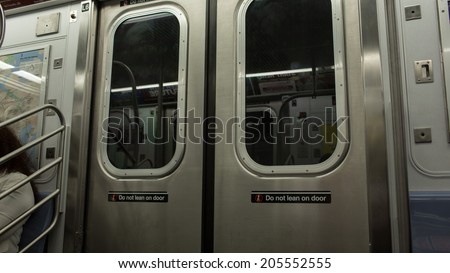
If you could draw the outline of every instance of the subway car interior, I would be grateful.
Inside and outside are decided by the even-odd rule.
[[[2,0],[0,4],[0,132],[7,128],[19,142],[17,147],[0,138],[0,192],[0,252],[94,253],[129,252],[194,252],[240,253],[248,252],[450,252],[450,74],[450,0],[44,0]],[[30,184],[35,204],[19,211],[22,202],[18,196]],[[14,250],[1,246],[15,238]],[[10,180],[17,171],[22,179]],[[15,163],[31,171],[25,174]]]

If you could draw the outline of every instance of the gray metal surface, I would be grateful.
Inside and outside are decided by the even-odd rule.
[[[46,73],[45,82],[42,86],[41,105],[50,100],[56,100],[59,108],[66,119],[66,143],[70,143],[73,99],[75,80],[84,84],[89,70],[75,72],[78,45],[80,30],[80,21],[69,23],[69,14],[71,10],[81,9],[80,2],[52,1],[43,4],[21,8],[6,12],[9,28],[14,29],[20,29],[20,31],[7,31],[4,44],[2,49],[2,53],[33,50],[42,48],[46,49],[45,64],[43,69]],[[63,252],[64,230],[66,226],[70,229],[74,228],[75,221],[68,221],[69,225],[65,226],[66,207],[66,199],[62,198],[59,209],[60,215],[58,222],[48,237],[48,252]],[[59,32],[52,34],[36,37],[36,18],[60,12],[61,16]],[[57,182],[55,178],[56,172],[49,171],[34,181],[39,191],[46,192],[53,191],[56,187]],[[87,146],[76,139],[71,145],[76,148],[71,148],[71,153],[66,148],[63,166],[63,174],[61,182],[61,196],[66,197],[68,162],[68,157],[78,149],[82,149],[79,145]],[[43,116],[42,127],[43,132],[50,132],[56,129],[58,124],[58,116]],[[42,145],[40,161],[44,165],[51,160],[45,158],[46,147],[56,147],[56,153],[59,153],[59,144],[56,138],[52,138]],[[57,59],[64,59],[62,69],[53,69],[51,64]],[[77,162],[72,172],[78,172],[84,166],[86,159],[81,164]],[[71,183],[78,184],[85,179],[77,177]],[[68,203],[68,207],[83,208],[73,203]],[[87,93],[89,89],[83,87],[80,92]],[[69,248],[65,251],[73,251],[73,248]],[[96,32],[91,32],[87,35],[91,35]],[[74,166],[72,161],[69,166]],[[55,2],[61,5],[55,6]],[[75,100],[76,104],[81,101]],[[87,50],[81,52],[86,54]]]
[[[450,31],[448,27],[450,12],[449,6],[447,1],[441,0],[437,0],[438,10],[440,10],[439,15],[439,23],[440,39],[442,54],[443,69],[445,89],[445,99],[446,103],[445,108],[446,108],[448,141],[450,144],[450,54],[449,50],[450,46]]]
[[[421,61],[416,61],[414,62],[415,66],[415,73],[416,83],[429,83],[434,81],[433,72],[432,60],[419,60]]]
[[[84,7],[89,3],[89,9],[79,14],[78,19],[80,26],[78,39],[74,89],[73,98],[73,110],[71,122],[76,130],[71,131],[70,153],[68,173],[66,220],[64,227],[64,252],[80,252],[82,249],[82,245],[84,225],[85,190],[87,171],[88,145],[93,77],[93,70],[97,15],[97,8],[94,1],[85,1],[81,3]]]
[[[42,36],[52,34],[60,32],[59,31],[60,13],[58,12],[56,13],[55,13],[37,17],[36,32],[36,36]]]
[[[411,20],[420,19],[422,18],[421,13],[421,6],[419,5],[415,5],[413,6],[409,6],[405,7],[405,18],[407,21]]]
[[[414,128],[414,137],[415,143],[431,143],[432,141],[432,137],[431,128]]]
[[[90,138],[87,215],[86,224],[85,250],[89,252],[199,252],[201,248],[202,178],[202,145],[186,141],[184,157],[179,165],[171,174],[158,178],[146,177],[118,178],[106,172],[100,159],[99,128],[103,111],[106,72],[107,54],[102,38],[97,44],[96,81],[94,92],[94,107],[92,117],[92,129]],[[195,1],[181,0],[177,1],[157,1],[121,7],[119,1],[101,2],[98,37],[108,37],[110,30],[120,16],[132,11],[143,11],[163,5],[169,5],[183,10],[188,21],[189,30],[188,39],[187,95],[186,108],[195,110],[196,117],[203,117],[203,102],[205,54],[206,1]],[[165,203],[124,203],[108,202],[108,192],[167,192],[169,201]],[[197,130],[202,127],[199,123]]]
[[[269,176],[252,173],[238,158],[235,145],[223,142],[216,144],[215,159],[215,201],[202,204],[202,177],[203,145],[186,142],[184,156],[174,172],[157,178],[140,176],[131,178],[117,177],[106,171],[101,161],[99,133],[104,111],[107,67],[107,36],[119,17],[130,11],[142,11],[163,5],[170,5],[184,11],[189,25],[186,109],[195,111],[197,117],[203,117],[205,70],[206,1],[175,0],[171,1],[156,1],[120,7],[120,1],[100,2],[100,20],[97,34],[97,2],[84,1],[82,11],[77,9],[76,20],[70,24],[80,24],[73,33],[79,31],[77,45],[68,45],[69,49],[76,48],[76,65],[71,124],[71,140],[64,241],[64,252],[197,252],[201,250],[202,205],[214,207],[214,250],[221,252],[343,252],[389,251],[390,233],[387,188],[387,177],[383,85],[377,23],[375,0],[355,0],[343,1],[345,34],[346,54],[344,69],[347,96],[338,98],[345,100],[350,118],[348,152],[335,168],[321,168],[319,174],[308,174],[303,170]],[[236,116],[238,71],[236,42],[237,30],[236,18],[241,0],[218,0],[217,21],[217,117],[225,121]],[[253,191],[265,192],[274,191],[326,191],[331,193],[331,204],[252,204],[250,198]],[[109,192],[167,192],[170,200],[166,203],[120,203],[108,202]],[[96,37],[100,37],[97,42],[97,50],[94,79],[94,52]],[[72,101],[66,98],[58,100],[66,106]],[[74,18],[65,17],[62,29]],[[197,124],[196,136],[200,135],[201,124]],[[396,156],[401,159],[403,149],[398,149]],[[59,53],[52,58],[71,57]],[[55,71],[63,70],[70,61],[65,59],[63,68]],[[67,96],[72,99],[70,91]]]
[[[410,235],[409,198],[407,174],[407,161],[405,140],[405,133],[403,129],[404,120],[403,111],[402,82],[400,45],[399,40],[399,30],[397,26],[397,17],[396,13],[397,1],[386,0],[384,3],[379,3],[383,8],[381,14],[386,14],[385,20],[385,25],[380,26],[380,32],[386,31],[386,35],[380,35],[382,42],[380,44],[385,46],[385,52],[383,55],[382,64],[384,64],[383,74],[383,78],[385,82],[385,91],[390,90],[389,95],[385,92],[385,106],[386,112],[387,134],[388,152],[391,156],[388,164],[390,176],[390,189],[391,199],[390,199],[393,252],[410,252]]]
[[[402,69],[404,85],[402,90],[405,120],[404,125],[406,137],[405,142],[407,147],[409,187],[411,191],[429,190],[434,191],[445,190],[449,187],[450,168],[448,164],[450,160],[450,151],[448,129],[448,98],[446,94],[446,85],[445,72],[446,62],[441,51],[446,49],[441,47],[446,44],[448,21],[448,6],[446,1],[429,1],[421,0],[417,1],[405,0],[398,0],[397,19],[400,33],[401,49],[403,60],[400,64]],[[423,84],[416,83],[415,76],[416,72],[415,60],[432,60],[434,81]],[[421,5],[422,19],[405,21],[404,8],[411,5]],[[414,131],[417,128],[430,128],[432,133],[432,142],[422,143],[416,143]],[[446,21],[444,31],[439,25],[442,20]],[[438,3],[441,8],[438,9]]]
[[[403,129],[405,149],[407,153],[405,160],[407,168],[408,188],[410,195],[411,223],[411,247],[413,251],[427,252],[436,251],[444,252],[448,250],[423,247],[423,242],[427,240],[433,240],[437,230],[442,235],[442,230],[436,229],[429,229],[421,215],[427,215],[428,219],[432,216],[437,219],[446,217],[440,210],[445,206],[445,202],[436,202],[436,200],[444,200],[450,186],[450,169],[448,163],[450,159],[449,146],[448,89],[448,68],[449,60],[447,51],[449,34],[448,29],[448,1],[442,0],[431,1],[421,0],[416,1],[408,0],[399,0],[395,2],[398,31],[399,48],[401,60],[398,64],[402,82],[401,88],[402,102],[397,105],[402,106],[404,119]],[[434,64],[434,81],[426,84],[418,84],[415,80],[415,65],[411,65],[417,60],[432,60]],[[416,5],[421,5],[422,19],[406,21],[405,7]],[[433,227],[445,227],[440,223],[434,223]],[[427,208],[425,214],[423,208]]]
[[[55,6],[62,5],[72,2],[77,2],[80,0],[51,0],[47,1],[35,3],[30,4],[16,8],[10,9],[4,12],[7,16],[12,15],[24,13],[37,10],[42,9],[50,8]],[[26,4],[28,3],[23,3]]]
[[[371,250],[371,241],[374,230],[370,236],[369,212],[368,183],[373,181],[386,182],[387,174],[383,152],[378,154],[366,148],[368,144],[373,145],[382,151],[385,150],[383,103],[379,104],[380,92],[382,88],[380,78],[380,67],[370,68],[366,54],[366,63],[361,63],[361,56],[350,52],[363,52],[379,54],[376,44],[365,45],[367,49],[361,45],[360,24],[372,23],[363,20],[376,20],[375,16],[360,17],[359,3],[363,9],[371,6],[365,1],[343,1],[346,53],[345,72],[347,76],[348,110],[350,117],[350,144],[347,156],[336,169],[322,175],[298,175],[262,177],[251,174],[237,159],[234,145],[222,143],[216,145],[215,226],[215,251],[222,252],[349,252],[366,252]],[[217,117],[226,120],[235,115],[236,98],[236,50],[234,39],[230,39],[236,31],[235,15],[241,1],[218,1],[217,110]],[[251,191],[330,191],[332,196],[332,204],[256,204],[250,202]],[[376,78],[365,85],[363,81],[369,72]],[[368,165],[368,157],[376,155],[370,162],[374,163],[373,167]],[[372,92],[376,100],[372,101],[366,92]],[[378,36],[377,31],[370,31],[367,35]],[[376,123],[367,119],[365,115],[370,115]],[[389,231],[389,223],[381,232]],[[373,126],[381,131],[369,130]],[[369,205],[378,205],[374,201]],[[382,194],[387,194],[382,187]]]
[[[384,105],[384,98],[380,46],[378,33],[377,12],[377,6],[375,1],[369,0],[360,0],[361,18],[362,46],[362,59],[363,87],[365,99],[365,142],[367,163],[366,168],[368,191],[369,212],[370,250],[374,252],[391,252],[391,232],[389,204],[389,195],[386,142],[386,125],[384,117],[385,112]]]

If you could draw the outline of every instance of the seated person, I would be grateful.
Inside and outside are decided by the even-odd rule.
[[[0,200],[0,230],[17,218],[34,205],[34,197],[33,188],[29,182]],[[24,180],[28,176],[32,173],[29,167],[29,160],[25,151],[17,156],[7,161],[0,165],[0,193],[5,191]],[[4,234],[0,235],[0,253],[11,252],[18,252],[18,245],[22,231],[22,227],[26,220],[25,218],[23,221],[15,226]],[[21,147],[21,143],[10,129],[3,126],[0,130],[0,158]]]

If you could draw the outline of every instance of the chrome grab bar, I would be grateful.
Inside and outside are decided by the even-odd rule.
[[[0,38],[0,49],[2,45],[4,40],[5,35],[5,31],[6,21],[4,10],[1,4],[0,5]]]
[[[438,13],[439,27],[440,34],[441,54],[441,64],[443,68],[444,84],[444,98],[446,115],[447,135],[447,140],[450,144],[450,45],[449,14],[450,13],[449,6],[449,2],[446,0],[438,0],[437,2],[438,8],[441,12]]]
[[[0,128],[10,125],[47,109],[55,112],[59,118],[61,126],[55,130],[40,137],[24,145],[18,149],[0,158],[0,164],[1,164],[23,152],[28,149],[41,143],[55,135],[60,134],[59,138],[60,147],[58,157],[54,160],[43,167],[38,169],[29,176],[6,191],[0,194],[0,199],[1,199],[50,169],[56,166],[58,169],[56,183],[56,189],[47,196],[17,218],[6,226],[0,230],[0,235],[2,235],[29,216],[40,207],[51,200],[56,198],[56,202],[54,209],[53,219],[49,226],[31,242],[20,250],[20,252],[24,252],[34,245],[37,242],[51,231],[58,221],[59,209],[61,202],[61,187],[63,170],[61,164],[63,162],[65,147],[65,130],[66,128],[64,116],[58,108],[51,104],[47,104],[24,113],[1,123],[0,124]]]

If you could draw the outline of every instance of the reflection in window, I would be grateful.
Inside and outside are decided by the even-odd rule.
[[[172,13],[165,12],[127,20],[117,28],[114,38],[114,44],[112,68],[108,136],[108,146],[107,151],[109,160],[117,169],[145,169],[160,168],[164,166],[171,160],[175,153],[176,117],[178,88],[180,27],[178,19]]]
[[[46,85],[45,79],[47,75],[48,57],[48,48],[42,48],[40,49],[25,51],[0,56],[0,121],[6,120],[33,109],[37,107],[41,104],[41,94],[45,93]],[[39,115],[34,115],[15,123],[11,127],[17,134],[22,144],[28,143],[35,139],[40,135]],[[39,150],[37,146],[28,150],[29,156],[34,167],[38,167]]]
[[[284,165],[306,165],[317,164],[328,159],[336,148],[336,102],[332,4],[330,0],[258,0],[250,3],[245,16],[245,68],[246,142],[247,152],[256,163],[267,166]],[[254,111],[255,107],[262,107],[267,110]]]

